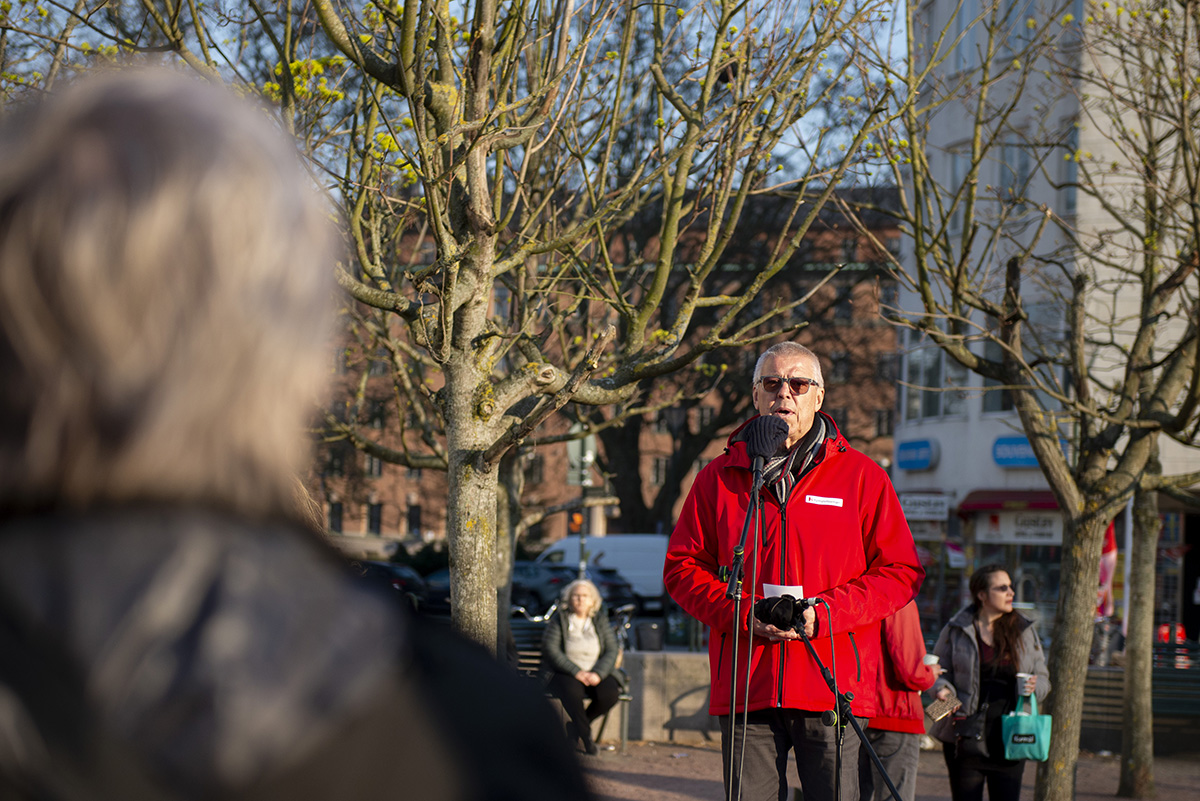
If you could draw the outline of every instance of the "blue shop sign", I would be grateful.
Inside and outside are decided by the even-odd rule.
[[[913,471],[928,470],[937,466],[940,454],[939,443],[935,440],[922,440],[904,441],[897,446],[897,465],[900,469]]]
[[[994,463],[1000,467],[1017,468],[1038,468],[1038,463],[1029,440],[1024,436],[1004,436],[996,439],[993,445],[992,452]]]

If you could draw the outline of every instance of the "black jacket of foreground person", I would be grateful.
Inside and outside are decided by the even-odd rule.
[[[586,799],[581,773],[537,684],[526,680],[444,626],[409,617],[388,597],[350,575],[316,536],[285,524],[253,524],[211,511],[150,507],[70,514],[29,515],[0,521],[0,798],[7,799],[506,799]]]

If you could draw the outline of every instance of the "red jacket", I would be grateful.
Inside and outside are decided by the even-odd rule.
[[[887,474],[865,455],[850,448],[829,417],[821,415],[832,434],[818,444],[813,466],[798,480],[784,507],[770,488],[762,491],[763,547],[756,547],[752,535],[746,545],[744,593],[754,587],[752,598],[743,598],[738,660],[739,711],[743,708],[744,672],[748,634],[746,621],[764,583],[802,585],[806,597],[821,596],[829,605],[816,607],[819,629],[812,643],[826,668],[835,668],[838,692],[853,691],[852,709],[857,716],[873,716],[880,646],[879,621],[913,599],[924,576],[909,529]],[[746,516],[752,482],[750,461],[737,429],[724,452],[701,471],[690,490],[669,543],[664,570],[665,588],[684,610],[710,627],[711,714],[728,714],[734,601],[725,597],[727,583],[718,576],[719,568],[729,566]],[[754,642],[749,694],[749,709],[780,708],[820,711],[833,708],[833,696],[803,642],[768,643],[760,639]]]
[[[869,722],[868,727],[877,729],[921,734],[925,732],[924,710],[919,693],[933,685],[937,677],[933,668],[922,663],[926,652],[919,616],[915,602],[911,602],[881,624],[883,656],[877,682],[877,713]]]

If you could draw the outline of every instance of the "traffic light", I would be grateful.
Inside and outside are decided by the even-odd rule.
[[[572,511],[568,517],[568,533],[572,535],[579,535],[582,531],[584,517],[582,511]]]

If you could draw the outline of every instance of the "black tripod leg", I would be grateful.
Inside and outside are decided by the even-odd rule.
[[[892,795],[895,801],[904,801],[900,796],[898,791],[877,754],[862,730],[857,720],[851,715],[849,721],[860,738],[860,748],[865,748],[867,753]],[[860,801],[869,801],[869,799],[860,799]]]
[[[896,788],[851,710],[852,695],[838,692],[834,678],[829,668],[824,665],[807,635],[801,630],[801,638],[810,655],[818,666],[823,679],[835,697],[838,711],[837,719],[833,724],[840,727],[835,736],[836,744],[835,765],[837,765],[837,775],[835,779],[835,798],[840,799],[840,785],[841,773],[840,766],[842,755],[842,738],[844,734],[844,727],[848,721],[859,738],[861,748],[865,748],[874,765],[878,768],[895,801],[902,801]]]

